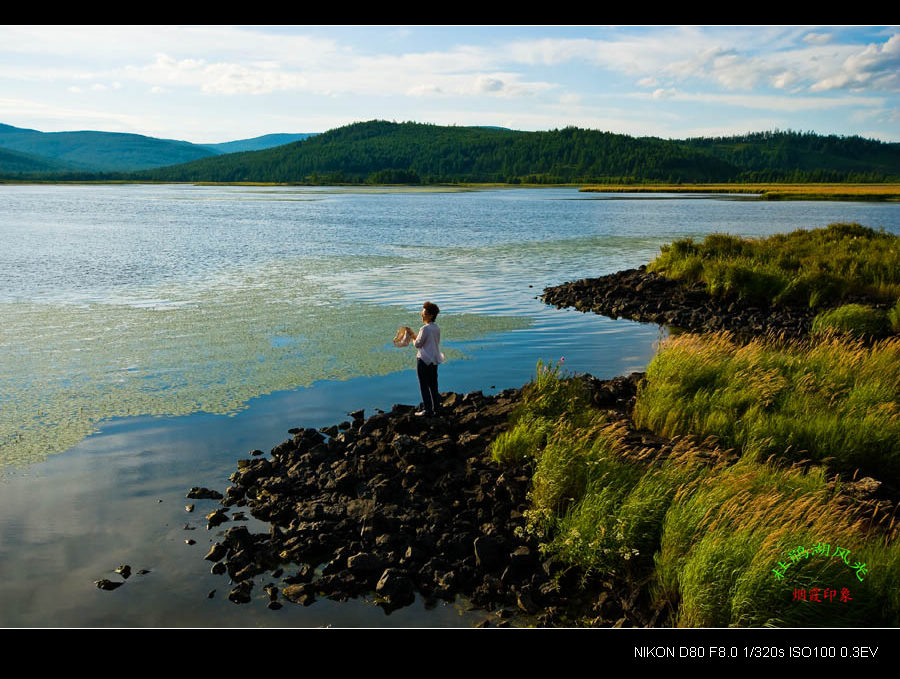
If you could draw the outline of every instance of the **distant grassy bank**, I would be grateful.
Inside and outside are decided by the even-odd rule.
[[[780,183],[722,183],[720,184],[655,184],[603,185],[583,186],[580,191],[587,192],[610,193],[709,193],[758,194],[761,198],[769,200],[884,200],[891,201],[900,200],[900,183],[875,184],[831,183],[800,183],[796,184]]]
[[[760,336],[745,343],[726,333],[673,336],[662,345],[639,388],[630,418],[591,407],[591,396],[582,381],[561,376],[558,366],[540,366],[507,430],[490,448],[497,463],[531,460],[534,468],[527,528],[540,536],[544,553],[581,572],[632,589],[662,624],[693,627],[748,626],[900,626],[900,594],[893,581],[900,568],[900,526],[896,490],[900,485],[900,252],[898,237],[847,224],[754,240],[715,234],[699,244],[687,239],[669,245],[649,267],[688,281],[705,281],[713,294],[756,296],[762,304],[799,303],[822,308],[819,330],[802,341]],[[870,314],[848,306],[878,311],[888,324],[871,333]],[[640,447],[645,435],[668,441],[660,447]],[[842,304],[848,296],[875,306]]]
[[[729,437],[711,438],[712,424],[735,417],[735,411],[719,404],[704,416],[678,411],[679,430],[687,434],[674,438],[665,455],[653,455],[628,443],[625,424],[592,407],[581,381],[560,377],[553,368],[539,366],[537,378],[526,388],[524,403],[514,415],[510,430],[493,442],[492,453],[499,463],[532,459],[534,471],[527,528],[541,539],[543,553],[577,569],[588,579],[610,580],[659,613],[662,625],[697,627],[752,626],[900,626],[900,596],[893,580],[900,567],[899,527],[882,504],[854,500],[827,465],[794,464],[806,439],[797,436],[792,455],[783,438],[768,440],[763,431],[728,453]],[[860,376],[851,390],[833,398],[840,406],[834,414],[814,403],[811,422],[799,434],[820,427],[827,437],[825,451],[848,455],[871,438],[895,440],[893,452],[880,459],[881,449],[866,453],[873,468],[891,477],[896,474],[897,371],[894,367],[874,389],[893,383],[879,401],[881,417],[868,420],[861,414],[869,405],[858,401],[868,373]],[[662,403],[689,410],[698,395],[707,400],[711,391],[693,388],[691,374],[666,369],[692,353],[691,342],[702,346],[691,359],[697,363],[720,350],[715,341],[689,335],[664,348],[652,363],[636,406],[644,413]],[[736,420],[768,420],[773,409],[772,430],[791,438],[791,408],[756,399],[756,391],[774,385],[791,391],[766,364],[766,352],[758,352],[743,370],[756,375]],[[673,425],[642,413],[640,423],[653,433],[671,431]],[[813,368],[810,357],[787,352],[783,361]],[[727,383],[735,372],[708,366],[705,377],[716,371]],[[896,341],[885,360],[896,360]],[[729,389],[738,390],[741,380],[728,382]],[[844,412],[856,412],[856,417],[841,419]]]
[[[367,188],[378,189],[404,189],[426,191],[456,191],[490,189],[539,188],[577,188],[584,193],[654,193],[703,194],[736,194],[759,197],[764,200],[826,200],[849,201],[867,200],[880,201],[900,201],[900,184],[861,184],[847,183],[825,184],[741,184],[737,183],[719,184],[610,184],[585,186],[581,183],[544,183],[460,182],[422,183],[318,182],[207,181],[112,179],[43,179],[35,177],[26,179],[0,178],[0,184],[185,184],[199,186],[274,186]]]

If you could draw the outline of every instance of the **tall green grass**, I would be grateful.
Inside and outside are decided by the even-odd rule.
[[[717,437],[724,446],[740,448],[763,459],[773,455],[792,461],[811,459],[848,474],[858,469],[894,484],[900,483],[900,339],[890,338],[870,345],[833,336],[814,342],[773,343],[762,338],[742,345],[725,333],[706,336],[686,335],[671,339],[648,366],[647,379],[639,391],[634,417],[636,424],[667,436],[690,434]]]
[[[670,277],[706,284],[712,294],[742,298],[759,303],[781,303],[807,305],[811,307],[833,306],[850,295],[892,302],[900,297],[900,237],[852,223],[830,225],[825,229],[799,230],[762,239],[747,239],[725,234],[711,234],[700,243],[687,238],[662,247],[660,256],[650,263],[649,269]]]
[[[893,328],[887,311],[859,304],[849,304],[826,310],[816,315],[811,326],[811,334],[820,335],[832,333],[847,335],[860,338],[877,338],[887,336]]]
[[[766,459],[766,439],[755,439],[735,464],[691,435],[678,438],[664,458],[630,446],[623,422],[611,422],[590,407],[580,383],[547,371],[527,388],[525,403],[513,417],[525,430],[541,422],[540,436],[526,448],[535,465],[527,527],[542,538],[542,551],[590,573],[601,573],[628,585],[651,580],[653,605],[670,610],[669,623],[681,626],[839,626],[900,625],[900,597],[893,578],[900,568],[898,529],[890,517],[872,517],[844,501],[821,465],[805,469]],[[725,349],[733,356],[742,352],[723,335],[706,340],[686,335],[668,344],[651,366],[647,382],[659,384],[673,377],[658,371],[659,364],[671,360],[673,348],[698,354],[688,366],[679,354],[688,388],[704,393],[697,402],[713,402],[718,368],[707,364]],[[753,347],[744,353],[758,359],[740,373],[772,405],[789,386],[776,379],[783,364],[804,366],[810,376],[830,365],[828,353],[780,357]],[[839,594],[846,588],[851,601],[795,601],[794,591],[815,589]],[[846,370],[859,370],[865,360],[860,346],[850,352],[858,360]],[[867,397],[846,395],[864,402],[885,397],[876,386]],[[847,550],[849,564],[832,555],[838,547]],[[806,549],[806,557],[790,558],[796,548]],[[648,387],[639,392],[638,407],[648,396]],[[862,580],[853,565],[865,564]],[[813,551],[828,545],[828,557]],[[688,434],[703,434],[702,428],[688,428]],[[882,370],[892,360],[882,356]],[[779,564],[791,563],[778,575]]]
[[[900,623],[900,598],[892,583],[900,563],[900,545],[890,524],[877,528],[857,511],[838,501],[833,488],[826,483],[821,467],[805,472],[758,462],[746,456],[733,466],[715,469],[683,487],[665,515],[655,564],[654,600],[671,608],[674,625],[698,627],[749,626],[858,626]],[[851,601],[794,601],[795,589],[810,592],[815,588],[841,593],[846,587]],[[847,563],[836,555],[839,549],[847,550]],[[865,571],[858,572],[853,566],[865,563]]]
[[[511,427],[491,443],[489,451],[495,461],[508,464],[535,458],[546,443],[549,433],[562,423],[572,423],[577,426],[590,424],[590,396],[585,385],[576,378],[562,375],[562,360],[558,363],[538,361],[535,377],[522,390],[521,402],[511,415]]]

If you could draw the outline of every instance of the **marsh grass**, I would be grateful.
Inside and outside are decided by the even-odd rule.
[[[681,626],[847,626],[900,624],[900,598],[893,578],[900,568],[899,522],[846,502],[822,465],[786,464],[781,456],[771,455],[769,438],[758,436],[742,447],[738,461],[711,446],[716,438],[677,437],[665,457],[628,445],[626,426],[589,407],[579,382],[562,379],[551,369],[530,384],[524,404],[514,416],[517,426],[541,434],[523,448],[535,463],[527,529],[540,537],[543,551],[588,573],[597,573],[631,586],[650,579],[653,605],[670,611],[669,623]],[[721,369],[716,358],[726,353],[755,397],[729,397],[745,414],[754,410],[757,397],[773,407],[790,391],[784,365],[808,375],[804,390],[827,393],[827,380],[837,383],[834,362],[853,358],[843,369],[843,400],[857,402],[850,410],[868,411],[873,401],[896,404],[897,358],[834,340],[818,352],[808,346],[802,355],[796,345],[739,347],[723,334],[709,338],[686,335],[670,341],[648,370],[648,383],[665,386],[674,362],[688,387],[670,387],[666,408],[677,405],[676,393],[681,391],[686,414],[696,401],[685,394],[695,389],[698,404],[715,404]],[[653,411],[653,420],[674,428],[686,422],[689,433],[704,435],[700,424],[712,418],[723,428],[731,416],[679,415],[672,420]],[[893,364],[893,371],[877,384],[850,386],[849,375],[865,370],[884,373]],[[819,602],[794,600],[794,591],[818,592]],[[646,400],[657,398],[650,388],[642,388],[637,403],[647,412]],[[827,591],[838,597],[845,588],[852,600],[824,599]],[[880,348],[898,352],[897,341]],[[737,422],[732,428],[739,433],[748,427]],[[848,562],[833,556],[840,547]],[[779,577],[775,570],[790,561]]]
[[[842,626],[871,625],[878,621],[900,624],[900,604],[892,581],[900,562],[900,549],[895,528],[877,529],[857,510],[838,502],[834,486],[827,483],[820,467],[807,471],[756,462],[746,457],[733,466],[710,471],[681,488],[664,519],[659,549],[655,557],[655,601],[669,606],[678,626]],[[846,587],[851,601],[795,601],[794,591],[815,589],[841,592]],[[846,561],[836,555],[846,549]]]
[[[849,304],[827,310],[817,314],[812,323],[811,332],[815,335],[822,335],[832,333],[842,334],[860,338],[876,338],[886,336],[891,330],[891,322],[886,311],[859,304]]]
[[[590,397],[584,384],[574,377],[562,375],[562,359],[558,363],[538,361],[535,377],[523,388],[521,402],[510,417],[510,429],[500,434],[490,445],[489,452],[495,461],[506,464],[520,462],[530,458],[536,458],[545,445],[551,432],[567,424],[578,426],[590,424]]]
[[[636,424],[664,436],[691,435],[716,437],[725,445],[765,459],[771,455],[790,461],[810,459],[827,465],[836,471],[852,474],[857,468],[895,485],[900,477],[900,339],[892,338],[868,344],[831,335],[814,342],[777,342],[761,338],[742,345],[725,333],[706,336],[685,335],[671,338],[648,367],[647,379],[640,388],[634,414]]]
[[[647,192],[759,194],[763,199],[774,200],[900,200],[900,185],[893,183],[870,184],[786,183],[721,183],[719,184],[646,184],[589,186],[579,189],[585,192],[601,192],[605,193],[622,192],[634,193]]]
[[[746,299],[756,303],[807,305],[812,308],[833,306],[849,296],[869,298],[876,301],[892,303],[900,297],[900,237],[853,223],[842,223],[815,230],[799,230],[762,239],[747,239],[725,234],[710,234],[701,243],[689,238],[676,241],[661,248],[661,254],[647,266],[651,271],[693,283],[704,282],[713,295]]]
[[[899,297],[894,307],[887,312],[887,318],[893,332],[900,334],[900,299]]]

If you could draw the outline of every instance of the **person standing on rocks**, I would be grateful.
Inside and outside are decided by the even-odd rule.
[[[438,306],[430,301],[425,301],[421,314],[424,324],[415,337],[413,344],[417,350],[417,372],[423,404],[423,410],[416,412],[416,415],[432,416],[436,415],[440,406],[440,398],[438,390],[437,377],[438,365],[445,359],[440,350],[440,330],[435,321],[440,310]],[[414,333],[408,329],[410,336]]]

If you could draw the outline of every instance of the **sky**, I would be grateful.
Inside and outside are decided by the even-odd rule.
[[[573,126],[633,135],[672,138],[730,135],[779,129],[900,141],[900,26],[219,26],[36,26],[0,25],[0,123],[43,131],[96,130],[133,133],[200,143],[217,143],[275,133],[323,132],[350,123],[375,119],[454,125],[489,125],[524,130],[547,130]]]

